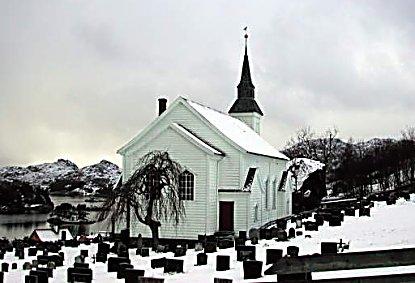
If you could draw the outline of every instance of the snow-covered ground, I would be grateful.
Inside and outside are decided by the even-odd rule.
[[[267,248],[274,248],[283,249],[286,253],[286,247],[290,245],[300,246],[300,255],[320,253],[320,241],[337,241],[350,242],[350,249],[344,252],[411,247],[415,247],[415,222],[412,217],[415,213],[415,195],[411,195],[411,201],[398,200],[396,205],[387,206],[384,202],[376,202],[371,211],[371,217],[359,217],[345,216],[345,220],[340,227],[329,227],[327,222],[317,231],[304,231],[303,235],[286,242],[277,242],[273,240],[261,240],[257,246],[256,255],[257,260],[264,261],[263,271],[270,267],[265,265],[265,254]],[[213,282],[214,277],[233,279],[234,283],[243,281],[243,273],[242,262],[237,262],[234,248],[220,250],[216,253],[208,254],[208,266],[195,266],[197,252],[188,249],[186,256],[177,259],[184,259],[184,274],[163,274],[163,269],[150,269],[150,259],[164,257],[173,258],[173,253],[158,254],[150,251],[150,257],[135,256],[135,250],[130,250],[130,257],[135,269],[145,269],[145,276],[151,276],[165,278],[165,282]],[[345,276],[385,274],[398,271],[406,273],[415,271],[415,266],[391,268],[375,268],[358,271],[338,271],[313,273],[313,278],[328,278],[340,275]],[[66,282],[67,278],[66,268],[73,265],[75,256],[79,255],[79,249],[88,249],[90,255],[95,254],[97,250],[97,245],[93,244],[89,246],[82,245],[78,248],[63,248],[65,255],[65,266],[54,269],[54,278],[49,282]],[[26,248],[26,260],[18,260],[14,257],[14,253],[7,253],[1,262],[18,263],[18,270],[12,270],[5,274],[5,282],[24,282],[24,275],[30,271],[23,271],[22,266],[25,261],[31,261],[35,257],[28,257]],[[92,264],[92,258],[86,258],[93,270],[94,282],[125,282],[116,278],[116,273],[107,273],[107,264],[101,263]],[[215,271],[216,255],[231,255],[230,271]],[[263,277],[257,280],[249,280],[249,282],[258,282],[277,281],[277,275]],[[288,223],[290,228],[295,224]],[[305,237],[310,234],[311,238]]]

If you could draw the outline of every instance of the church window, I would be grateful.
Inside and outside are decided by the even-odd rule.
[[[276,192],[276,183],[277,183],[275,179],[273,181],[272,191],[273,189],[272,202],[272,209],[275,210],[276,208],[276,197],[277,199]]]
[[[194,174],[193,174],[187,170],[180,174],[179,179],[179,198],[182,200],[194,200]]]
[[[258,217],[258,204],[256,204],[254,208],[254,222],[257,222],[259,220]]]
[[[287,171],[283,171],[283,172],[280,182],[278,190],[281,191],[285,191],[285,189],[287,178],[288,173]]]
[[[247,176],[245,181],[244,188],[244,189],[249,190],[251,189],[253,181],[255,176],[256,170],[258,168],[249,168]]]
[[[268,204],[269,206],[269,182],[268,178],[265,182],[265,208],[267,209],[269,208]]]

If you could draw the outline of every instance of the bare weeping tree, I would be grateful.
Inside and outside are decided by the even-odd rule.
[[[121,186],[114,190],[103,205],[104,207],[100,216],[101,220],[110,216],[110,219],[125,220],[129,221],[129,212],[132,211],[135,215],[139,222],[149,227],[152,233],[153,247],[157,247],[159,239],[159,228],[161,225],[161,220],[170,221],[175,225],[179,224],[185,214],[185,208],[179,196],[179,177],[182,171],[180,164],[171,159],[167,152],[159,151],[152,151],[140,158],[136,165],[136,169],[130,178]]]

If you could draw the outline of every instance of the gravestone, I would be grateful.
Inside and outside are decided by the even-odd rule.
[[[267,266],[269,264],[278,262],[282,257],[283,255],[283,250],[281,249],[267,249],[266,252],[266,262]]]
[[[258,229],[254,228],[253,228],[249,230],[249,239],[255,238],[259,239],[260,234]]]
[[[96,256],[96,260],[97,262],[101,262],[106,263],[107,261],[107,254],[105,253],[97,253]]]
[[[89,264],[87,263],[79,263],[75,262],[74,265],[75,268],[89,268]]]
[[[255,260],[256,254],[256,247],[254,246],[238,246],[236,250],[237,252],[237,261],[254,260]]]
[[[51,269],[44,267],[37,267],[36,270],[39,271],[43,271],[47,273],[48,277],[53,278],[53,269]]]
[[[25,262],[23,265],[23,270],[31,270],[32,266],[30,262]]]
[[[318,231],[318,226],[316,222],[308,221],[303,223],[305,224],[304,225],[305,231]]]
[[[238,236],[238,238],[243,239],[245,241],[247,238],[247,232],[245,231],[239,231]]]
[[[37,249],[35,248],[29,248],[28,251],[28,255],[31,256],[36,256],[37,252]]]
[[[355,214],[356,212],[354,208],[346,208],[345,211],[345,215],[348,216],[355,216]]]
[[[47,265],[47,268],[51,269],[55,269],[56,267],[55,262],[53,261],[49,261]]]
[[[287,227],[287,220],[283,219],[278,219],[276,223],[278,228],[283,229],[285,230]]]
[[[117,272],[119,268],[119,264],[122,263],[131,263],[130,259],[123,257],[111,257],[107,259],[109,260],[108,261],[107,266],[108,267],[107,271],[110,272]]]
[[[158,246],[157,244],[156,253],[164,253],[166,250],[166,246],[162,245],[159,244]]]
[[[205,253],[212,253],[217,251],[217,247],[216,242],[206,242],[206,244],[204,250]]]
[[[291,227],[289,230],[288,237],[289,238],[295,238],[295,229]]]
[[[236,249],[236,246],[240,246],[245,245],[245,241],[246,242],[244,238],[235,238],[235,245],[234,245]]]
[[[243,264],[244,275],[244,279],[253,279],[260,278],[262,275],[262,266],[263,262],[261,261],[244,261]]]
[[[285,230],[278,230],[277,233],[277,240],[280,241],[286,241],[288,240],[287,233]]]
[[[332,216],[329,221],[329,226],[341,226],[341,217],[336,215],[332,215]]]
[[[297,229],[302,227],[302,219],[300,218],[298,218],[295,220],[296,226]]]
[[[177,246],[179,247],[176,247],[174,254],[174,257],[178,257],[185,256],[186,254],[186,248],[181,246]]]
[[[48,273],[46,271],[36,270],[31,270],[29,273],[29,275],[32,275],[37,276],[38,280],[37,282],[40,283],[48,283],[49,277],[48,278]]]
[[[251,244],[254,245],[258,244],[258,238],[254,237],[252,238],[251,239]]]
[[[135,269],[125,269],[124,273],[125,275],[125,283],[140,283],[139,278],[144,276],[145,272],[145,270]]]
[[[225,271],[230,269],[230,256],[224,255],[217,255],[216,262],[216,271]]]
[[[195,244],[195,250],[196,252],[203,251],[203,244],[199,242]]]
[[[295,246],[288,246],[287,249],[287,255],[291,257],[295,257],[298,256],[299,252],[299,247]]]
[[[231,239],[220,239],[219,241],[218,239],[218,243],[217,246],[221,249],[225,249],[234,247],[234,241]]]
[[[173,259],[166,259],[164,269],[164,273],[183,273],[183,260]]]
[[[32,267],[35,267],[35,269],[38,265],[38,260],[32,260]]]
[[[197,256],[197,264],[195,265],[206,265],[207,263],[207,259],[208,257],[206,253],[198,253]]]
[[[166,258],[164,257],[162,258],[152,259],[151,262],[151,268],[155,269],[156,268],[161,268],[165,266]]]
[[[145,247],[141,249],[141,256],[144,257],[148,257],[149,255],[149,253],[150,249],[146,247]]]
[[[13,270],[17,269],[17,263],[12,263],[11,269]]]
[[[321,253],[322,255],[331,254],[337,254],[338,250],[337,247],[337,243],[335,242],[321,242]]]
[[[300,236],[304,234],[303,233],[300,229],[299,231],[296,231],[296,236]]]
[[[25,283],[38,283],[38,277],[34,275],[26,275],[25,278]],[[0,282],[2,282],[1,279]]]
[[[137,249],[141,249],[143,246],[143,241],[141,233],[140,233],[137,238],[136,245],[136,247]]]
[[[324,223],[324,218],[323,216],[319,214],[315,214],[314,216],[315,222],[317,226],[322,226]]]
[[[4,261],[1,265],[1,271],[4,272],[8,272],[9,268],[9,264],[5,262]]]
[[[93,277],[93,273],[91,269],[87,268],[75,267],[71,267],[67,269],[67,282],[91,282]]]
[[[110,250],[110,245],[107,243],[100,242],[102,243],[98,243],[98,253],[107,254],[109,254]]]
[[[125,270],[128,269],[133,269],[134,267],[134,266],[128,263],[120,263],[119,266],[119,268],[117,272],[117,279],[121,279],[125,278]]]

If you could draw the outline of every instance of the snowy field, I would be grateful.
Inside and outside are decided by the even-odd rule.
[[[371,217],[359,217],[345,216],[345,220],[340,227],[329,227],[327,222],[316,231],[304,231],[303,235],[285,242],[278,242],[274,240],[260,240],[256,252],[256,259],[264,262],[263,271],[270,267],[265,265],[265,254],[267,248],[283,249],[285,254],[287,246],[295,245],[300,247],[300,255],[320,253],[320,242],[325,241],[337,241],[350,242],[350,249],[344,252],[411,247],[415,247],[415,222],[412,218],[415,214],[415,195],[411,195],[411,201],[399,199],[395,205],[387,206],[385,202],[376,202],[371,211]],[[204,266],[195,266],[197,252],[189,249],[186,256],[176,259],[184,259],[184,273],[178,274],[163,274],[163,269],[150,269],[150,259],[164,257],[173,258],[173,253],[158,254],[150,251],[150,257],[135,256],[135,250],[130,249],[130,259],[135,269],[145,269],[145,276],[165,278],[165,282],[213,282],[214,277],[233,279],[233,282],[243,282],[243,273],[242,262],[237,262],[234,248],[220,250],[216,253],[208,254],[208,264]],[[77,248],[62,247],[65,254],[65,266],[56,268],[54,275],[48,282],[66,282],[67,278],[66,268],[73,265],[75,256],[79,255],[79,249],[89,249],[89,255],[97,253],[97,244],[81,245]],[[313,273],[313,278],[328,278],[341,274],[345,276],[389,273],[398,270],[404,272],[415,272],[415,266],[389,268],[379,268],[357,271],[338,271]],[[9,272],[5,274],[5,282],[24,282],[24,276],[30,272],[22,270],[23,263],[36,258],[28,256],[28,252],[25,248],[25,260],[18,260],[14,257],[14,253],[6,253],[4,260],[0,260],[0,262],[18,263],[18,270],[12,270],[9,266]],[[91,257],[86,259],[93,271],[93,282],[124,282],[124,279],[116,279],[116,273],[107,273],[107,264],[101,263],[93,264]],[[230,271],[215,271],[216,261],[216,255],[231,255]],[[273,275],[254,280],[246,280],[250,282],[266,282],[277,281],[277,276]],[[287,229],[295,224],[289,223]],[[305,237],[310,234],[311,238]]]

